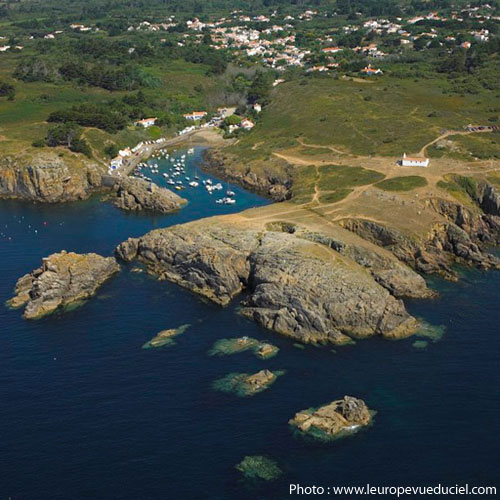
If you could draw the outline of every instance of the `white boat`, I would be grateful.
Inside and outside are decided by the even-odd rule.
[[[199,185],[199,183],[195,181],[191,181],[190,183],[189,181],[189,185],[192,187],[198,187]]]
[[[235,194],[233,191],[229,190],[226,193],[226,194],[228,197],[232,197],[236,195]]]

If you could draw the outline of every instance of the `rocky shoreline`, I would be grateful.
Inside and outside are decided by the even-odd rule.
[[[243,214],[202,220],[150,232],[139,238],[130,238],[118,246],[115,253],[118,259],[128,263],[136,259],[144,264],[150,274],[173,282],[224,307],[245,291],[247,296],[240,304],[239,313],[268,329],[303,343],[340,345],[376,335],[391,339],[403,338],[414,334],[421,326],[407,311],[401,298],[429,298],[434,296],[421,275],[436,273],[448,279],[457,279],[454,263],[472,265],[483,269],[500,268],[500,259],[484,250],[487,246],[497,244],[500,236],[500,195],[495,185],[483,180],[474,183],[467,203],[434,197],[418,200],[433,222],[424,226],[426,233],[418,235],[357,214],[339,219],[334,223],[310,220],[303,224],[286,220],[287,210],[294,212],[292,203],[283,205],[284,220],[279,219],[280,210],[263,222],[253,222]],[[152,187],[145,181],[127,178],[116,182],[112,189],[115,205],[126,210],[154,210],[164,213],[180,208],[185,200],[166,189]],[[42,272],[38,271],[19,279],[12,305],[27,303],[25,317],[35,317],[52,308],[53,297],[36,296],[34,283]],[[233,174],[232,181],[281,199],[287,196],[291,181],[285,176],[281,179]],[[210,149],[206,156],[210,168],[228,174],[220,151]],[[75,300],[81,294],[73,290],[69,295],[57,298],[57,308]],[[57,182],[52,193],[41,189],[27,192],[59,200]],[[64,163],[38,167],[45,172],[62,172],[66,168]],[[389,203],[398,197],[369,193],[374,199]],[[65,198],[84,194],[70,190]],[[49,185],[50,174],[42,185]],[[402,206],[409,202],[400,199]]]
[[[235,183],[248,190],[277,202],[283,201],[289,199],[291,195],[292,180],[291,176],[286,172],[282,175],[257,175],[250,167],[242,172],[235,170],[227,165],[224,151],[219,149],[207,149],[204,153],[204,163],[201,165],[203,170],[212,174],[223,180]]]

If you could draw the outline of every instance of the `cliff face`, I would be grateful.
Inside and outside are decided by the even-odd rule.
[[[86,160],[77,160],[60,158],[53,152],[42,151],[32,158],[21,158],[5,157],[0,160],[0,197],[18,198],[48,203],[70,201],[87,198],[93,191],[101,186],[101,169],[91,162]]]
[[[292,179],[286,168],[279,171],[266,172],[265,169],[257,175],[251,168],[239,169],[233,164],[228,163],[228,159],[223,150],[211,149],[205,152],[205,160],[204,169],[225,180],[233,182],[240,185],[244,188],[268,197],[276,201],[282,201],[288,199],[291,193]]]
[[[421,238],[410,236],[398,230],[373,221],[359,218],[346,218],[339,222],[342,226],[363,238],[387,249],[404,262],[425,274],[439,274],[449,279],[457,279],[456,273],[451,267],[457,262],[483,269],[500,268],[500,258],[485,251],[485,246],[498,244],[500,235],[500,217],[496,215],[500,198],[495,187],[483,182],[480,198],[472,200],[477,206],[466,207],[460,203],[438,198],[425,199],[426,206],[441,216],[441,221],[433,224],[426,235]]]
[[[418,322],[406,312],[404,305],[379,283],[361,266],[327,246],[307,240],[297,235],[279,231],[260,231],[251,227],[236,227],[229,223],[204,221],[154,231],[139,239],[129,239],[117,248],[117,255],[127,261],[137,258],[145,264],[151,273],[162,279],[168,279],[223,306],[245,289],[250,294],[242,304],[241,313],[269,329],[304,342],[330,342],[336,344],[347,343],[352,337],[359,338],[377,335],[394,338],[410,335],[415,331]],[[405,280],[412,275],[422,288],[422,295],[427,296],[429,292],[414,272],[406,268]]]

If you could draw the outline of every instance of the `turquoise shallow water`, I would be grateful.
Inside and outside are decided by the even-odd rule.
[[[78,310],[32,322],[23,320],[19,311],[0,310],[0,436],[0,498],[25,499],[185,499],[287,498],[289,482],[307,485],[409,485],[460,484],[500,486],[498,467],[500,406],[498,356],[500,349],[499,273],[467,272],[459,284],[433,282],[442,294],[436,301],[409,301],[409,311],[436,325],[447,326],[443,339],[420,350],[412,346],[414,339],[392,342],[376,338],[342,348],[294,348],[289,340],[261,329],[236,314],[237,301],[223,310],[173,285],[125,269],[103,286],[98,295]],[[110,254],[117,243],[129,236],[138,236],[154,228],[265,203],[263,199],[230,186],[236,192],[237,206],[216,205],[207,193],[184,191],[191,204],[177,214],[159,217],[125,213],[96,200],[50,207],[3,200],[0,204],[0,300],[10,298],[16,278],[38,266],[42,257],[60,249]],[[350,438],[324,446],[294,438],[286,423],[297,410],[324,403],[348,393],[362,398],[378,412],[373,428]],[[234,371],[256,371],[264,367],[287,370],[269,390],[246,400],[211,390],[212,381]],[[272,341],[282,349],[276,357],[264,362],[247,353],[225,358],[207,357],[207,352],[217,338],[245,335]],[[259,485],[242,482],[234,466],[247,454],[266,454],[277,460],[285,473],[276,483]],[[193,325],[166,350],[144,350],[140,347],[160,330],[187,323]],[[188,165],[192,174],[201,153],[199,149]]]

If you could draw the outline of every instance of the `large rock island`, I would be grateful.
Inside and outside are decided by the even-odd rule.
[[[91,297],[104,282],[113,274],[121,268],[113,257],[106,258],[93,253],[84,254],[62,251],[43,259],[42,266],[19,279],[15,288],[15,296],[7,302],[9,306],[15,308],[25,306],[24,317],[28,319],[37,319],[57,310],[77,305]]]
[[[381,272],[384,266],[396,273],[387,287],[380,283],[362,266],[329,246],[306,238],[298,231],[292,234],[276,229],[273,225],[263,230],[261,224],[251,224],[236,216],[210,219],[153,231],[138,239],[129,239],[117,248],[117,256],[126,261],[137,258],[145,264],[150,272],[161,279],[168,279],[221,305],[225,305],[244,290],[249,292],[248,298],[242,303],[241,313],[267,328],[305,343],[347,343],[352,339],[380,335],[390,338],[398,338],[413,334],[418,324],[394,293],[398,290],[397,268],[402,269],[400,281],[403,290],[410,286],[414,295],[428,296],[429,292],[420,276],[388,255],[378,261],[375,270]],[[350,241],[355,237],[349,232],[338,227],[338,232]],[[364,245],[367,252],[377,252],[376,247]]]

